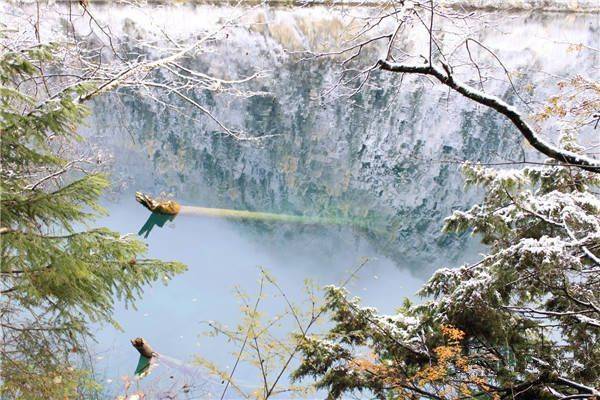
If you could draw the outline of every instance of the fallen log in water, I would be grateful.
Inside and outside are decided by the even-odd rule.
[[[132,345],[140,354],[140,356],[134,374],[140,378],[148,375],[152,368],[153,362],[157,355],[150,346],[145,339],[139,337],[131,340]]]
[[[139,352],[141,356],[143,356],[147,358],[151,358],[156,355],[156,354],[151,347],[144,338],[140,337],[133,339],[131,341],[132,346]]]
[[[271,222],[298,223],[303,224],[324,224],[347,225],[363,225],[354,220],[339,218],[333,218],[313,216],[303,216],[252,211],[188,206],[181,205],[175,201],[171,200],[158,200],[140,192],[136,192],[136,199],[137,201],[152,212],[165,215],[176,215],[181,214],[208,217],[247,220],[253,220]]]
[[[138,202],[151,211],[159,214],[170,215],[176,215],[180,212],[181,206],[176,202],[172,200],[160,200],[154,199],[147,195],[140,192],[136,192],[135,197]]]

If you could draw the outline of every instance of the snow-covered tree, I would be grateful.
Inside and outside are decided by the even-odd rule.
[[[89,388],[89,374],[72,361],[86,349],[81,343],[89,336],[89,322],[117,323],[113,318],[114,302],[120,300],[130,304],[139,298],[145,285],[174,275],[184,269],[183,264],[144,258],[147,245],[134,237],[102,228],[89,228],[93,220],[105,212],[99,204],[100,196],[109,183],[107,177],[96,169],[98,158],[74,157],[69,150],[73,141],[80,139],[76,131],[89,111],[78,99],[90,87],[84,83],[65,89],[58,96],[40,101],[36,91],[28,89],[27,83],[39,77],[39,65],[54,66],[57,46],[37,45],[14,51],[6,50],[0,57],[0,123],[2,167],[0,171],[0,251],[1,255],[0,306],[0,324],[2,335],[0,350],[0,398],[41,399],[87,398],[80,391]]]
[[[0,398],[39,399],[90,398],[90,390],[97,390],[89,363],[84,356],[92,322],[117,324],[113,316],[115,302],[122,301],[129,306],[140,298],[146,286],[157,281],[166,281],[186,268],[180,263],[146,258],[147,247],[140,239],[96,226],[95,219],[105,214],[99,199],[109,184],[109,177],[102,172],[106,151],[74,144],[83,140],[78,130],[90,113],[86,103],[99,96],[120,91],[147,97],[168,109],[180,109],[170,101],[174,95],[201,111],[227,134],[240,138],[243,133],[227,128],[194,98],[194,92],[206,91],[242,96],[252,95],[236,86],[256,78],[258,73],[238,79],[214,77],[188,64],[217,41],[226,39],[240,17],[237,13],[209,28],[195,31],[192,37],[171,36],[159,29],[160,33],[144,35],[112,34],[120,31],[103,7],[81,1],[73,3],[42,2],[6,4],[0,26],[0,161],[0,250],[1,254],[0,287]],[[127,26],[133,29],[137,22],[127,19]],[[148,19],[143,24],[153,25]]]
[[[446,231],[472,230],[489,248],[489,252],[476,264],[438,270],[420,291],[425,301],[417,306],[406,302],[396,315],[379,315],[375,309],[362,307],[357,297],[350,299],[344,288],[327,287],[327,306],[336,325],[324,336],[302,338],[303,362],[293,376],[298,379],[312,376],[334,398],[351,391],[370,391],[380,398],[471,398],[559,399],[594,398],[599,396],[600,368],[600,199],[596,190],[600,182],[600,176],[577,168],[558,166],[554,160],[545,165],[503,170],[468,164],[463,167],[467,184],[484,186],[484,200],[467,211],[457,211],[446,220]],[[570,136],[564,136],[563,147],[573,152],[580,151]]]

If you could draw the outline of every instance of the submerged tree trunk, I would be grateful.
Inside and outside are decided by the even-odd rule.
[[[366,226],[368,222],[364,219],[352,219],[340,217],[325,217],[284,214],[255,211],[214,208],[181,205],[175,201],[171,200],[162,201],[155,199],[148,195],[138,192],[136,194],[136,200],[145,207],[154,213],[166,215],[176,215],[180,214],[206,217],[261,221],[268,222],[298,223],[303,224],[324,224],[362,226]]]

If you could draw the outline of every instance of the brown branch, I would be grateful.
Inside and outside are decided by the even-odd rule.
[[[250,336],[250,334],[253,330],[253,321],[251,321],[248,329],[246,333],[245,338],[241,347],[239,351],[234,365],[228,379],[226,380],[226,384],[224,389],[219,400],[223,400],[227,392],[229,386],[232,382],[234,374],[239,363],[242,358],[243,353],[246,345]],[[260,286],[259,292],[252,312],[252,318],[256,317],[257,310],[261,300],[264,287],[264,277],[261,277]]]
[[[560,376],[556,380],[557,383],[573,388],[578,390],[584,394],[588,394],[596,397],[600,397],[600,391],[592,387],[587,386]]]
[[[443,70],[436,66],[422,65],[412,65],[393,62],[381,59],[378,63],[379,67],[383,70],[400,73],[408,73],[425,75],[434,77],[443,84],[456,91],[466,97],[478,103],[486,106],[507,117],[529,143],[533,147],[543,154],[562,163],[567,163],[594,173],[600,173],[600,161],[589,157],[565,150],[559,148],[541,139],[534,131],[525,120],[521,113],[514,107],[496,96],[486,94],[455,79],[452,74],[449,66],[442,64]]]
[[[63,174],[73,167],[75,164],[79,163],[86,162],[85,158],[71,161],[66,164],[60,169],[53,173],[42,178],[38,181],[32,184],[25,187],[25,189],[33,191],[39,186],[45,182],[49,180],[53,179]]]

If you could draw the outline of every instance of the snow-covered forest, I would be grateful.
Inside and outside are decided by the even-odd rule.
[[[561,399],[599,399],[600,390],[600,7],[596,1],[524,1],[418,0],[347,2],[102,2],[93,0],[45,2],[8,0],[0,4],[0,141],[1,344],[0,349],[0,399],[190,399],[194,398]]]

